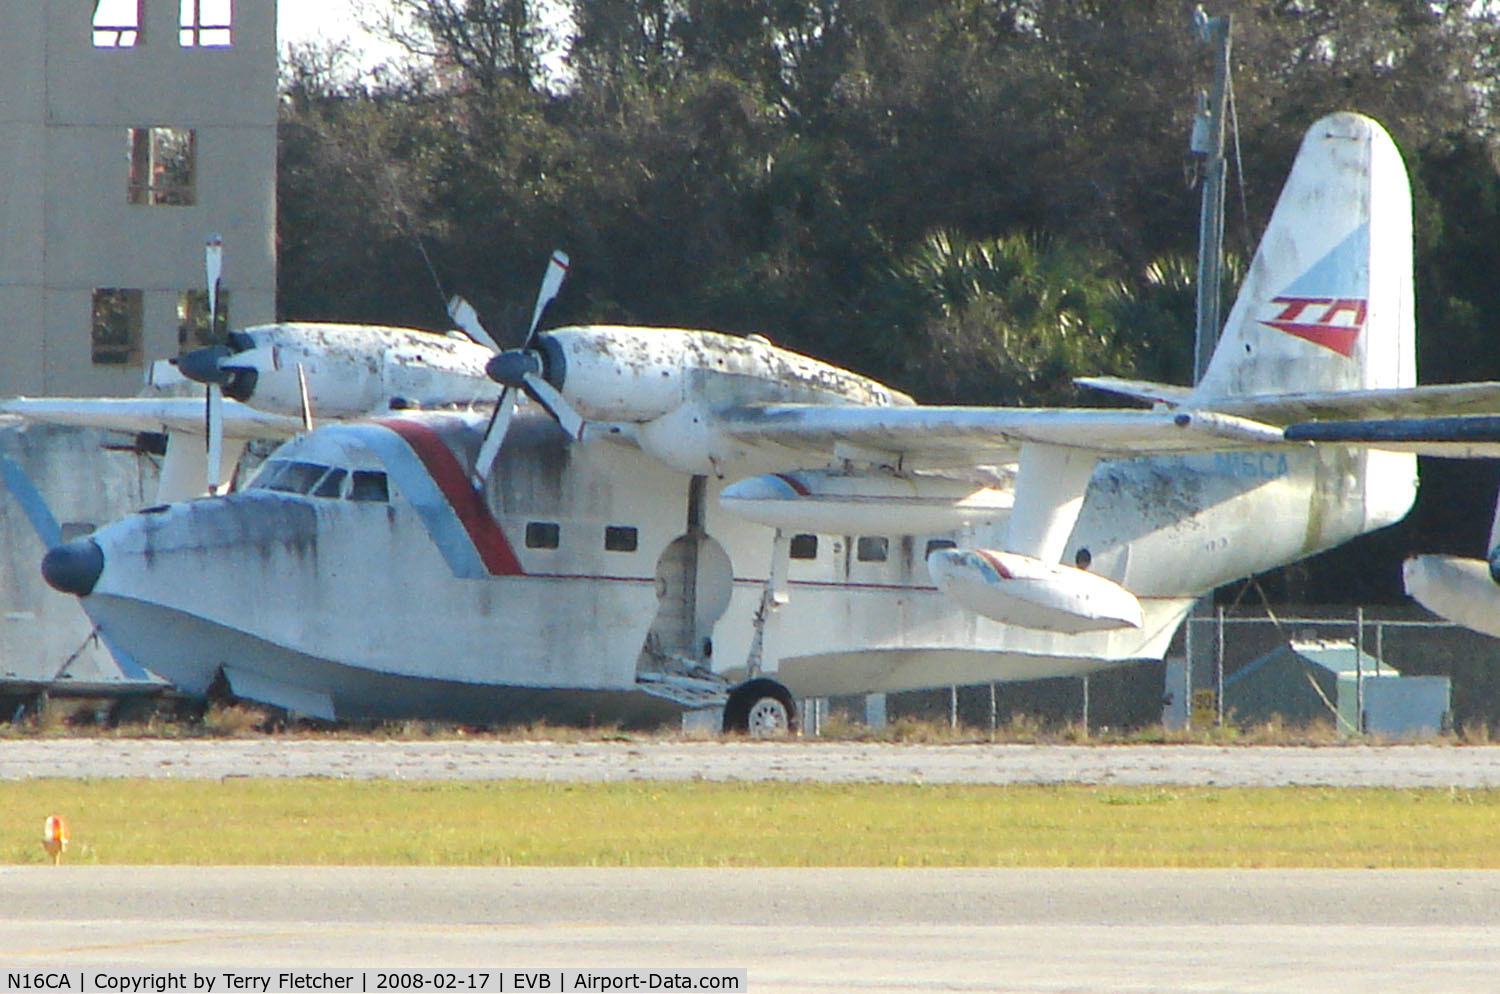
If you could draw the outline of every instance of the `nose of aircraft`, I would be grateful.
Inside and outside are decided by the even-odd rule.
[[[44,556],[41,566],[43,576],[47,583],[58,591],[82,597],[91,593],[104,568],[104,556],[99,546],[92,538],[82,537],[52,548]]]

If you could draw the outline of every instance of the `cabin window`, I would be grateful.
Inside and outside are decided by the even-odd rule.
[[[143,291],[139,289],[105,288],[94,290],[92,300],[92,362],[97,365],[121,365],[136,366],[141,364],[143,351]]]
[[[949,549],[956,548],[956,542],[950,539],[930,539],[925,545],[924,559],[929,556],[935,551],[942,549]]]
[[[184,353],[202,347],[224,344],[228,339],[229,290],[220,289],[215,300],[215,328],[209,329],[208,291],[204,290],[191,290],[179,292],[177,309],[179,353]]]
[[[636,528],[631,526],[607,526],[605,532],[605,549],[609,551],[626,552],[633,552],[637,550],[638,544],[638,532]]]
[[[789,554],[791,559],[808,560],[817,559],[818,550],[818,540],[815,534],[795,534],[790,541]]]
[[[350,501],[371,502],[385,502],[389,500],[388,484],[386,474],[380,471],[363,471],[355,470],[352,475],[352,483],[348,496]]]
[[[127,148],[129,167],[127,202],[134,205],[192,206],[195,202],[195,132],[188,128],[156,127],[134,127],[127,129]]]
[[[888,538],[879,536],[862,536],[857,539],[856,554],[857,560],[863,562],[885,562],[888,557]]]
[[[559,548],[560,528],[557,523],[549,522],[532,521],[527,523],[525,535],[526,548],[551,549]]]
[[[341,468],[333,468],[328,471],[312,490],[311,495],[315,497],[322,497],[336,499],[342,496],[343,484],[348,472]]]
[[[180,0],[179,43],[183,48],[206,47],[229,47],[232,41],[232,0]]]
[[[92,36],[94,48],[133,48],[139,44],[142,24],[142,0],[95,0],[92,22]]]

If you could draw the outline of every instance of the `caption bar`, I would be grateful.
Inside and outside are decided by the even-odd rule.
[[[359,992],[363,994],[405,994],[409,992],[535,992],[714,991],[740,992],[748,990],[745,970],[465,969],[461,970],[415,969],[206,970],[73,968],[63,971],[7,971],[5,992],[76,992],[80,994],[163,994],[170,992],[197,992],[201,994],[303,994],[328,991]]]

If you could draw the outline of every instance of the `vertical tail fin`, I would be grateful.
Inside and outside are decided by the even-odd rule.
[[[1398,387],[1416,384],[1410,188],[1402,159],[1388,133],[1375,120],[1348,112],[1319,119],[1307,132],[1206,373],[1192,396],[1194,402],[1210,407],[1214,398]]]

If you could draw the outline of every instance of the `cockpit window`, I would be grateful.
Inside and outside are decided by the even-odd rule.
[[[390,499],[386,473],[380,471],[350,470],[307,462],[288,460],[271,460],[266,463],[251,484],[252,488],[324,498],[368,502],[386,502]]]
[[[352,484],[347,498],[352,501],[384,502],[389,500],[387,478],[385,472],[356,470],[352,474]]]
[[[255,484],[257,488],[296,494],[307,494],[327,471],[329,467],[307,462],[279,460],[268,463],[266,468],[257,478]]]
[[[348,472],[341,468],[331,468],[311,491],[311,495],[315,497],[339,498],[342,494],[343,483]]]

